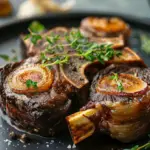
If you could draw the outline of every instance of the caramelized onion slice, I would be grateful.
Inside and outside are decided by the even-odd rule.
[[[88,28],[102,32],[113,33],[120,32],[126,30],[127,27],[128,29],[128,26],[124,21],[119,18],[111,17],[113,18],[104,18],[92,17],[88,17],[86,18],[81,22],[81,26],[84,28]]]
[[[74,55],[68,60],[70,61],[66,64],[61,65],[60,68],[63,75],[66,80],[74,86],[80,89],[81,88],[89,82],[84,73],[86,67],[90,64],[92,63],[90,62],[89,62],[86,60],[78,56]]]
[[[47,68],[41,65],[37,64],[33,64],[29,65],[24,65],[21,67],[17,69],[8,76],[7,80],[9,85],[13,92],[20,94],[24,94],[36,92],[40,92],[47,91],[50,87],[52,84],[53,79],[53,75],[52,71],[51,71]],[[27,81],[29,80],[35,82],[37,86],[30,85],[30,87],[27,86]]]
[[[147,91],[148,87],[147,83],[138,78],[133,75],[129,74],[125,74],[121,73],[122,74],[118,74],[118,79],[117,81],[111,78],[113,76],[111,75],[107,75],[103,77],[103,78],[98,81],[97,88],[96,87],[97,92],[100,92],[106,94],[112,95],[127,96],[137,96],[142,95]],[[121,82],[123,88],[122,91],[119,91],[118,89],[118,85],[117,83],[118,81]]]

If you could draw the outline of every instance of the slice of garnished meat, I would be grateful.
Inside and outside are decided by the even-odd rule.
[[[134,67],[122,65],[112,65],[100,71],[94,78],[91,86],[90,93],[90,101],[78,112],[67,117],[66,117],[72,138],[74,143],[76,144],[81,141],[90,136],[96,132],[104,133],[109,134],[113,138],[125,143],[131,142],[141,138],[145,136],[150,130],[150,123],[149,119],[150,115],[150,90],[149,85],[150,73],[149,75],[150,68],[144,68]]]
[[[103,78],[98,81],[96,89],[98,93],[99,92],[105,94],[111,95],[126,96],[139,96],[145,94],[147,91],[148,87],[147,83],[136,77],[134,75],[126,74],[120,73],[122,74],[113,74],[104,76]],[[119,88],[120,86],[120,90]]]
[[[7,116],[8,115],[14,125],[29,132],[39,134],[45,136],[52,136],[60,131],[64,126],[64,117],[69,113],[72,108],[72,103],[75,103],[77,100],[75,96],[77,93],[82,91],[82,87],[76,88],[69,80],[75,79],[74,74],[68,77],[64,75],[60,69],[60,65],[54,65],[50,68],[45,66],[40,62],[39,57],[35,56],[34,58],[30,58],[19,63],[9,64],[5,66],[5,67],[1,69],[0,78],[0,85],[1,93],[0,91],[1,98],[0,105]],[[87,101],[88,90],[84,88],[84,94]],[[88,80],[84,85],[83,86],[88,84]],[[78,79],[75,81],[78,83]],[[79,101],[82,101],[81,97]]]

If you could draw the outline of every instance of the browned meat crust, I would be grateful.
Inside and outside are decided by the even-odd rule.
[[[40,92],[31,94],[18,94],[13,92],[8,83],[7,79],[8,75],[15,71],[15,70],[20,68],[21,66],[31,64],[36,64],[38,59],[34,58],[30,58],[20,63],[9,64],[5,66],[5,67],[1,69],[0,78],[0,93],[2,98],[1,105],[1,106],[3,110],[11,119],[12,123],[16,125],[18,127],[27,130],[27,131],[35,133],[46,136],[53,135],[57,132],[60,131],[63,125],[62,122],[64,121],[64,117],[67,113],[68,115],[69,110],[71,107],[71,99],[73,96],[76,90],[76,88],[66,81],[60,72],[59,66],[57,66],[53,67],[54,79],[53,83],[51,88],[44,92]]]
[[[96,108],[100,105],[102,105],[103,109],[103,111],[98,113],[90,118],[94,122],[97,127],[97,131],[104,132],[108,134],[112,137],[117,139],[123,142],[130,142],[138,139],[141,138],[146,135],[149,131],[150,122],[148,118],[149,118],[150,114],[150,92],[149,87],[147,91],[143,94],[136,96],[137,95],[132,96],[124,95],[124,96],[105,94],[97,91],[96,89],[98,85],[98,81],[99,81],[106,75],[108,75],[114,73],[122,73],[134,75],[144,81],[148,84],[148,87],[150,84],[150,68],[144,68],[134,67],[122,65],[111,65],[105,69],[100,71],[94,78],[91,86],[90,99],[86,106],[85,106],[80,110],[86,110],[92,108]]]

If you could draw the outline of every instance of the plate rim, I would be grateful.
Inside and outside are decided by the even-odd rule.
[[[57,19],[66,18],[76,19],[79,18],[83,18],[87,16],[91,16],[106,17],[119,17],[128,22],[136,24],[136,23],[142,25],[149,27],[150,27],[150,18],[144,18],[131,15],[121,13],[103,12],[97,11],[99,12],[91,12],[87,11],[83,12],[82,11],[76,12],[77,11],[72,11],[72,12],[60,14],[61,13],[55,13],[43,15],[36,16],[25,18],[20,19],[16,17],[12,20],[2,25],[0,25],[0,30],[4,29],[5,28],[9,28],[7,27],[11,26],[24,23],[33,21],[34,20],[45,20],[51,18],[55,18],[53,19],[59,18]]]

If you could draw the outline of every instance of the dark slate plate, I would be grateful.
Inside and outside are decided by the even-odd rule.
[[[79,26],[81,19],[87,16],[117,16],[121,17],[131,25],[132,29],[132,35],[130,39],[130,47],[134,49],[144,60],[146,64],[150,66],[150,56],[149,56],[141,50],[141,43],[140,36],[144,34],[148,35],[150,31],[150,22],[146,19],[141,19],[130,16],[127,16],[115,14],[111,14],[81,13],[70,13],[72,14],[59,15],[55,15],[45,16],[28,19],[13,22],[6,25],[0,28],[0,54],[6,54],[11,55],[11,50],[16,49],[18,54],[21,60],[21,50],[19,44],[20,42],[18,37],[20,33],[25,32],[29,24],[33,20],[38,20],[43,23],[46,27],[65,26],[71,27],[74,26]],[[78,150],[111,150],[129,148],[136,144],[142,144],[148,141],[148,137],[142,140],[135,143],[127,144],[123,144],[117,141],[112,139],[106,135],[95,135],[85,140],[79,144],[75,146],[72,142],[71,138],[67,130],[63,132],[57,137],[53,138],[46,138],[40,137],[33,135],[29,135],[32,140],[29,144],[24,144],[19,141],[10,140],[8,135],[10,131],[21,132],[16,130],[12,127],[7,124],[1,117],[0,120],[0,150],[21,150],[25,149],[30,150],[48,150],[46,149],[55,150],[65,150],[69,149]],[[4,61],[0,59],[0,64],[3,65]]]

